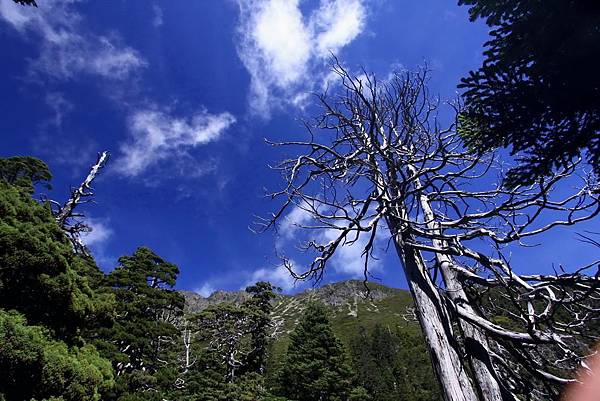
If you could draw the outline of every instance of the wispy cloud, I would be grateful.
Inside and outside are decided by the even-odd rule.
[[[91,251],[97,264],[106,271],[107,271],[114,267],[116,259],[108,255],[107,250],[107,244],[114,234],[114,232],[110,225],[110,219],[87,216],[85,219],[85,224],[91,228],[91,231],[81,234],[81,240]]]
[[[370,233],[362,233],[356,241],[342,245],[336,251],[330,262],[332,267],[337,273],[354,278],[360,278],[364,277],[365,259],[366,255],[363,254],[366,246],[367,246]],[[320,240],[323,242],[328,242],[333,240],[338,237],[339,231],[331,229],[321,231]],[[370,259],[368,265],[369,272],[373,273],[381,270],[383,266],[378,259]],[[348,240],[353,240],[355,235],[350,235]]]
[[[164,22],[163,17],[163,13],[164,15],[162,8],[157,4],[155,3],[152,5],[153,15],[152,23],[154,27],[158,27],[162,26]]]
[[[178,117],[163,106],[153,104],[149,107],[136,106],[137,101],[131,98],[130,91],[122,92],[116,83],[136,81],[140,76],[139,71],[148,64],[138,51],[125,45],[116,33],[100,35],[87,29],[83,16],[77,12],[77,0],[46,0],[40,3],[38,8],[23,7],[8,1],[0,0],[0,19],[28,38],[39,41],[39,55],[30,62],[28,74],[30,78],[41,79],[71,80],[87,75],[94,75],[103,79],[106,84],[114,83],[110,87],[111,98],[127,110],[130,137],[121,142],[119,159],[112,165],[122,176],[135,177],[166,161],[174,161],[168,175],[173,176],[173,171],[183,171],[193,163],[192,175],[197,176],[202,172],[210,171],[212,162],[210,158],[201,162],[195,161],[188,151],[201,145],[217,140],[225,130],[235,122],[235,118],[229,113],[212,114],[203,109]],[[57,92],[48,94],[46,100],[54,112],[53,125],[59,128],[72,105],[62,94]],[[153,4],[153,25],[162,25],[163,11],[157,4]]]
[[[148,169],[162,162],[188,156],[189,150],[219,139],[224,131],[237,121],[234,116],[227,112],[212,114],[204,110],[200,110],[189,117],[174,116],[171,112],[154,109],[143,109],[132,112],[129,121],[130,140],[120,146],[120,158],[113,164],[122,176],[136,177]]]
[[[293,251],[298,244],[308,239],[320,244],[326,244],[337,238],[340,234],[340,230],[333,228],[310,228],[318,226],[311,213],[305,208],[296,206],[284,216],[278,228],[279,236],[277,240],[278,250],[283,253]],[[355,234],[351,233],[343,244],[338,247],[329,262],[329,266],[338,274],[345,277],[360,278],[364,277],[365,257],[364,252],[369,240],[370,233],[361,233],[357,239]],[[371,258],[368,265],[368,269],[371,273],[381,271],[383,267],[379,259]],[[296,271],[301,272],[304,268],[296,264]],[[376,238],[375,248],[379,245],[380,238]]]
[[[198,294],[204,297],[209,297],[212,293],[216,291],[216,289],[212,284],[208,283],[203,283],[201,286],[194,290],[193,291]]]
[[[307,225],[314,220],[312,215],[307,209],[307,207],[301,207],[296,205],[291,211],[284,216],[280,223],[278,227],[278,231],[282,238],[286,240],[295,239],[297,231],[301,229]]]
[[[81,238],[83,242],[86,246],[93,247],[99,247],[103,246],[106,242],[113,234],[113,230],[109,226],[107,220],[95,218],[87,217],[85,223],[91,227],[91,231],[82,234]]]
[[[288,292],[294,289],[296,286],[295,280],[284,266],[275,266],[268,268],[260,268],[252,272],[249,278],[243,287],[244,288],[257,282],[261,281],[265,281],[269,282],[275,286],[281,288],[284,292]]]
[[[199,284],[193,291],[203,296],[207,297],[215,291],[219,289],[230,290],[243,290],[249,286],[261,281],[266,281],[281,289],[285,293],[296,291],[305,287],[307,283],[298,282],[292,277],[287,269],[282,265],[273,265],[271,266],[257,268],[253,270],[248,269],[240,270],[231,270],[223,273],[217,276],[211,277]],[[294,261],[289,261],[293,269],[296,264]]]
[[[367,12],[363,0],[321,0],[319,7],[308,15],[303,15],[300,6],[300,0],[238,0],[240,12],[238,54],[251,76],[251,92],[249,96],[250,107],[253,112],[267,118],[276,102],[282,104],[302,105],[306,92],[312,89],[316,76],[326,77],[324,66],[330,54],[335,53],[353,41],[364,30]]]
[[[62,128],[62,123],[66,115],[73,111],[74,107],[73,103],[68,100],[62,93],[58,92],[48,92],[45,97],[46,103],[53,111],[54,115],[52,119],[49,122],[57,128]]]
[[[39,2],[39,8],[22,7],[10,1],[0,1],[0,18],[20,33],[39,42],[39,56],[31,61],[29,73],[33,78],[48,77],[64,80],[72,79],[81,74],[90,74],[111,80],[118,80],[127,78],[134,72],[145,66],[146,62],[137,51],[122,44],[120,38],[114,34],[98,35],[88,31],[84,28],[81,15],[74,10],[75,0],[55,0]]]

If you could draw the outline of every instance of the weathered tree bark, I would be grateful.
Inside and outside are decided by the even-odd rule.
[[[379,225],[385,221],[390,232],[384,235],[393,243],[404,269],[437,376],[446,400],[514,401],[522,396],[534,400],[558,399],[562,385],[574,381],[570,373],[585,362],[587,350],[581,345],[596,335],[587,329],[600,317],[600,261],[595,261],[570,273],[550,275],[522,275],[516,272],[502,250],[508,245],[522,246],[524,240],[560,226],[572,226],[600,215],[600,183],[574,161],[551,176],[533,185],[507,189],[502,186],[503,163],[493,154],[479,156],[466,149],[453,124],[441,129],[436,112],[440,102],[427,94],[425,71],[397,74],[381,82],[371,75],[352,76],[336,61],[332,70],[340,77],[340,92],[320,97],[323,110],[312,126],[307,122],[308,140],[273,144],[300,146],[306,151],[296,158],[286,160],[278,166],[286,182],[284,188],[271,196],[284,198],[283,206],[263,224],[267,228],[286,218],[284,211],[293,207],[294,217],[300,212],[308,214],[297,226],[318,231],[328,230],[327,234],[307,239],[301,248],[316,255],[305,272],[297,273],[283,255],[285,264],[296,279],[321,279],[327,263],[341,246],[361,246],[366,281]],[[558,191],[552,191],[566,177],[570,181]],[[595,268],[597,273],[589,275],[585,272]],[[460,105],[453,109],[460,116]]]
[[[463,319],[458,320],[463,333],[466,353],[471,365],[480,393],[481,398],[486,401],[499,401],[508,400],[513,401],[517,398],[502,386],[492,364],[490,353],[491,348],[485,333],[479,328]],[[472,314],[476,314],[469,301],[462,284],[458,279],[456,272],[451,268],[453,261],[449,255],[437,252],[435,255],[438,266],[442,274],[448,296],[455,304],[459,304]],[[425,193],[421,193],[419,198],[427,227],[436,236],[442,233],[428,197]],[[432,238],[433,247],[444,249],[447,245],[440,239]],[[418,189],[422,190],[420,179],[416,178],[415,185]],[[409,170],[413,175],[415,171],[413,166],[409,166]]]
[[[98,156],[96,163],[91,168],[89,173],[84,181],[76,189],[72,190],[71,195],[67,201],[57,213],[55,219],[59,226],[65,228],[67,224],[67,219],[73,216],[75,208],[83,202],[83,199],[93,196],[93,192],[91,192],[91,184],[108,160],[109,155],[109,151],[103,151]]]
[[[92,190],[91,185],[94,180],[105,166],[109,157],[109,151],[104,151],[99,153],[96,163],[91,167],[90,171],[84,181],[76,188],[71,190],[71,194],[68,200],[61,206],[56,202],[51,202],[59,207],[54,213],[55,220],[71,241],[74,251],[87,255],[88,251],[80,236],[81,232],[88,232],[92,229],[83,222],[75,220],[78,217],[83,217],[82,214],[75,213],[75,209],[82,204],[89,202],[94,194]]]
[[[456,342],[447,309],[430,278],[420,252],[405,243],[399,224],[392,219],[388,219],[388,224],[398,256],[403,262],[404,270],[414,302],[417,317],[422,328],[436,375],[440,383],[443,396],[445,401],[477,401],[477,397],[473,384],[470,380],[463,360],[460,355],[460,348]]]

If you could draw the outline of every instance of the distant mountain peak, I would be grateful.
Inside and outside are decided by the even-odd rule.
[[[302,303],[310,301],[317,301],[333,308],[340,308],[359,302],[370,302],[379,301],[388,297],[396,295],[406,291],[389,287],[377,283],[367,282],[367,288],[362,280],[347,280],[339,282],[330,283],[314,288],[309,288],[304,291],[294,295],[289,295],[279,294],[274,301],[275,305],[286,300],[296,300]],[[186,311],[191,312],[199,312],[212,305],[227,302],[238,304],[248,299],[251,296],[243,290],[233,291],[219,290],[214,292],[210,296],[205,297],[194,292],[186,291],[181,291],[185,298]]]

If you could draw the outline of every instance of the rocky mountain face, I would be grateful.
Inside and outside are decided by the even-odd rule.
[[[197,313],[202,311],[208,307],[217,304],[225,302],[231,302],[238,304],[244,301],[250,297],[250,295],[244,291],[224,291],[220,290],[213,293],[208,297],[204,297],[201,295],[194,292],[186,291],[181,292],[185,299],[185,312],[190,313]]]
[[[284,362],[290,340],[289,335],[298,323],[309,302],[318,301],[328,307],[332,328],[336,337],[341,340],[350,359],[359,374],[368,376],[369,372],[379,378],[371,378],[378,383],[385,379],[377,376],[384,373],[405,396],[388,398],[384,400],[399,399],[439,400],[433,373],[419,325],[412,312],[412,297],[408,291],[396,289],[369,282],[367,290],[362,281],[350,280],[331,284],[292,295],[278,295],[273,301],[271,341],[266,372],[266,381],[271,384],[276,383],[276,374]],[[199,312],[211,305],[226,302],[241,303],[250,296],[244,291],[217,291],[206,298],[190,292],[184,292],[187,313]],[[395,343],[388,343],[386,356],[376,355],[385,359],[388,368],[375,369],[370,364],[374,362],[366,356],[374,343],[371,334],[381,329],[393,336]],[[408,394],[422,394],[416,399]],[[394,370],[388,364],[393,362]],[[396,390],[389,390],[390,394]]]
[[[335,310],[341,310],[347,308],[349,315],[356,315],[357,311],[355,307],[359,303],[367,303],[376,309],[376,303],[387,298],[406,294],[405,290],[396,289],[373,283],[367,283],[357,280],[349,280],[327,285],[317,288],[311,288],[295,295],[277,295],[273,302],[276,309],[293,304],[303,304],[310,301],[316,301],[324,304]],[[225,291],[219,290],[206,297],[193,292],[181,291],[185,298],[185,311],[191,313],[198,313],[212,305],[227,302],[238,304],[246,300],[251,296],[244,291]]]
[[[324,304],[330,308],[332,323],[336,332],[342,341],[357,333],[360,327],[370,329],[377,323],[395,328],[400,325],[411,331],[418,330],[418,324],[411,318],[410,309],[412,303],[410,295],[406,290],[396,289],[373,283],[368,283],[366,288],[362,281],[356,280],[349,280],[322,286],[318,288],[310,289],[295,295],[287,295],[279,294],[273,301],[273,337],[279,339],[284,343],[288,334],[294,327],[309,302],[316,301]],[[216,291],[207,298],[192,292],[183,292],[185,299],[185,308],[187,313],[197,313],[212,305],[224,302],[240,303],[249,298],[249,294],[244,291]]]

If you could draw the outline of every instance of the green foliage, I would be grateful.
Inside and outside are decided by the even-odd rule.
[[[323,306],[311,305],[292,334],[273,346],[270,336],[275,294],[271,283],[260,282],[245,289],[251,296],[240,304],[221,304],[210,307],[198,316],[183,316],[183,297],[173,289],[179,272],[176,266],[167,262],[147,248],[138,248],[133,255],[120,258],[118,267],[107,276],[99,270],[92,258],[77,256],[47,206],[33,199],[34,186],[51,179],[45,163],[33,158],[0,159],[0,373],[0,401],[34,400],[63,401],[77,400],[160,401],[165,399],[181,401],[287,401],[294,400],[367,401],[386,398],[369,397],[373,391],[369,381],[359,378],[355,384],[342,344],[334,335],[335,330],[348,345],[358,329],[359,320],[344,313],[331,315],[334,330]],[[373,314],[359,307],[360,323],[372,328],[376,323],[395,324],[397,319],[392,312],[407,306],[410,298],[390,297],[378,303],[381,314]],[[424,373],[421,381],[406,373],[402,373],[423,388],[428,388],[431,369],[427,361],[414,357],[393,339],[394,376],[409,364],[423,364],[420,368],[407,370]],[[380,359],[388,361],[382,339],[377,356],[367,353],[365,364],[376,369]],[[191,364],[185,362],[184,336],[191,333]],[[402,399],[430,399],[409,397],[419,391],[405,386],[399,393]],[[272,378],[281,378],[280,386],[274,386],[289,398],[272,395]],[[288,355],[280,375],[276,368],[287,346]],[[418,341],[410,347],[420,347]]]
[[[166,366],[161,362],[170,352],[169,346],[173,338],[177,338],[179,334],[172,321],[182,314],[183,298],[180,294],[173,290],[179,270],[175,265],[165,261],[148,248],[139,247],[132,256],[119,257],[119,266],[108,275],[106,282],[113,289],[117,304],[116,310],[117,316],[113,326],[101,331],[102,341],[95,341],[101,352],[112,360],[116,371],[119,376],[118,387],[115,396],[119,396],[123,399],[131,399],[137,393],[145,393],[144,397],[157,392],[162,386],[171,387],[175,378],[174,367]]]
[[[331,401],[346,400],[351,386],[352,372],[347,360],[342,344],[334,335],[324,306],[314,303],[310,303],[295,330],[291,333],[287,356],[279,377],[281,390],[281,394],[296,401],[310,401],[314,400]]]
[[[364,328],[352,342],[351,349],[353,364],[357,374],[357,381],[378,401],[392,401],[400,399],[413,401],[440,400],[439,389],[434,375],[431,369],[429,358],[423,339],[417,335],[412,335],[404,331],[400,332],[377,324],[369,333]]]
[[[182,395],[175,397],[179,401],[189,400],[200,401],[258,401],[256,400],[286,401],[272,396],[265,388],[263,376],[256,373],[251,373],[239,376],[232,382],[225,382],[222,377],[212,376],[210,371],[205,371],[192,382],[190,386],[186,388]]]
[[[23,156],[18,156],[7,158],[0,158],[0,180],[10,185],[21,188],[29,192],[33,192],[33,185],[43,182],[46,187],[50,187],[49,182],[52,177],[47,165],[42,161],[36,158]]]
[[[251,316],[250,321],[251,326],[249,330],[251,337],[250,345],[251,349],[246,358],[246,364],[245,371],[255,372],[261,374],[265,373],[269,341],[268,337],[271,319],[272,305],[272,301],[275,297],[274,288],[271,283],[265,282],[258,282],[254,285],[246,288],[246,292],[252,294],[251,299],[244,303],[244,307]]]
[[[189,317],[189,328],[197,332],[196,341],[202,347],[193,347],[193,358],[195,362],[182,376],[186,386],[172,396],[178,400],[229,401],[279,400],[268,393],[262,372],[269,344],[268,331],[270,324],[271,299],[274,297],[273,288],[270,283],[260,282],[246,289],[253,296],[239,305],[228,303],[214,305],[197,315]]]
[[[171,393],[171,398],[179,400],[220,401],[259,400],[286,401],[273,396],[268,392],[263,373],[270,342],[268,336],[271,319],[272,301],[274,288],[270,283],[259,282],[245,290],[252,296],[240,304],[222,303],[210,306],[199,314],[188,316],[183,328],[196,334],[193,336],[191,360],[194,362],[179,375],[185,385]]]
[[[460,87],[464,88],[465,109],[459,123],[459,129],[469,146],[482,152],[498,147],[511,147],[513,153],[519,153],[521,165],[509,174],[509,184],[530,182],[541,175],[547,174],[555,167],[561,166],[581,152],[586,152],[590,161],[600,173],[600,76],[597,72],[600,65],[600,3],[592,1],[574,1],[554,0],[538,1],[516,0],[460,0],[459,4],[469,6],[470,20],[484,19],[491,28],[491,38],[486,44],[483,65],[463,79]]]
[[[0,390],[6,401],[16,401],[54,397],[67,401],[99,401],[102,393],[114,385],[113,374],[110,362],[100,357],[95,348],[89,345],[69,348],[64,342],[52,340],[47,330],[38,326],[28,326],[24,317],[16,312],[6,312],[0,309],[0,370],[4,376],[0,379]]]
[[[74,254],[70,244],[62,231],[55,222],[48,207],[37,202],[31,198],[31,183],[49,175],[39,175],[33,167],[26,174],[21,172],[6,173],[12,169],[5,168],[2,173],[4,179],[0,181],[0,307],[8,310],[13,308],[24,314],[31,323],[44,325],[53,330],[62,338],[72,338],[79,333],[85,325],[110,316],[113,305],[110,295],[92,290],[92,281],[102,276],[94,262]],[[1,163],[11,159],[0,159]],[[25,167],[14,170],[24,171]]]
[[[374,399],[364,387],[356,387],[354,388],[353,388],[349,395],[348,401],[371,401]]]

